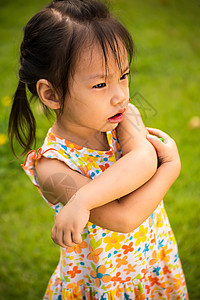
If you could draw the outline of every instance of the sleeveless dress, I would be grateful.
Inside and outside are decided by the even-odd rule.
[[[50,280],[45,294],[43,299],[59,300],[66,299],[71,300],[75,299],[92,300],[154,299],[188,299],[186,284],[178,253],[176,242],[163,205],[162,201],[151,216],[150,216],[137,228],[129,233],[121,233],[108,230],[98,226],[90,222],[87,223],[82,234],[82,243],[73,247],[65,248],[61,248],[60,261]],[[43,156],[49,158],[61,160],[74,170],[92,179],[96,178],[100,174],[122,156],[115,130],[106,132],[108,143],[110,148],[109,151],[98,151],[79,146],[64,139],[57,136],[49,129],[48,133],[42,147],[36,152],[33,150],[28,153],[26,160],[22,167],[30,178],[35,186],[41,191],[36,179],[36,173],[37,161]],[[63,206],[61,203],[53,205],[42,195],[45,200],[57,214]]]

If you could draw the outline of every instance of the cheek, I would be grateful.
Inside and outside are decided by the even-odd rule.
[[[128,78],[127,78],[125,82],[124,81],[124,85],[125,85],[128,90],[129,88],[129,84],[130,82]]]
[[[127,82],[125,87],[126,91],[127,98],[129,98],[129,82]]]

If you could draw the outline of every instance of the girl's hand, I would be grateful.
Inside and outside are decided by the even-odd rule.
[[[81,243],[82,239],[81,235],[84,227],[88,221],[89,219],[90,211],[86,209],[82,204],[81,206],[81,200],[76,193],[70,200],[62,209],[58,214],[55,219],[55,223],[52,229],[51,236],[54,242],[59,245],[63,247],[71,247]]]
[[[158,159],[158,166],[165,164],[172,164],[174,169],[177,173],[177,175],[179,175],[181,168],[181,164],[179,155],[177,147],[175,141],[168,135],[162,131],[158,129],[151,128],[147,128],[147,129],[150,134],[151,135],[147,135],[148,140],[149,140],[154,147],[157,153]],[[158,138],[158,137],[163,138],[163,142]]]

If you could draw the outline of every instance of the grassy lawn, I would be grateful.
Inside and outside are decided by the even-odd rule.
[[[165,206],[178,243],[180,255],[187,282],[190,298],[196,300],[200,299],[200,274],[199,270],[200,252],[199,234],[200,230],[200,166],[199,162],[200,146],[199,140],[200,134],[200,107],[199,90],[200,74],[199,70],[200,34],[200,0],[183,1],[157,0],[142,1],[136,0],[109,0],[114,11],[129,29],[134,38],[136,49],[131,86],[132,101],[140,110],[146,125],[159,128],[170,134],[177,142],[182,162],[182,170],[180,176],[165,197]],[[11,98],[17,85],[17,78],[19,46],[22,36],[22,29],[28,19],[48,2],[43,0],[27,1],[23,0],[7,1],[1,0],[0,5],[0,99],[0,200],[1,221],[0,232],[1,240],[0,263],[0,299],[34,300],[42,298],[48,280],[58,261],[59,255],[59,248],[51,242],[50,233],[54,220],[53,213],[43,200],[20,167],[23,158],[17,161],[11,153],[6,135]],[[36,106],[38,146],[40,146],[50,124]]]

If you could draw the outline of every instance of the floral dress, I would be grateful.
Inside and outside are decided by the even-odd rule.
[[[152,215],[147,218],[138,228],[129,233],[121,233],[108,230],[98,226],[90,222],[87,223],[82,234],[82,243],[73,247],[61,248],[60,260],[57,267],[49,281],[47,289],[43,299],[59,300],[64,299],[102,300],[145,299],[188,299],[186,284],[179,257],[176,242],[165,211],[162,200]],[[61,160],[74,170],[92,179],[96,178],[100,174],[121,157],[121,153],[120,146],[117,139],[115,130],[106,132],[108,142],[110,149],[107,151],[98,151],[79,146],[55,135],[50,129],[44,142],[43,146],[39,149],[37,153],[33,150],[28,153],[25,163],[22,167],[30,178],[35,186],[40,190],[39,184],[37,183],[36,174],[37,161],[43,156],[49,158]],[[60,202],[54,206],[43,197],[57,214],[63,206]]]

